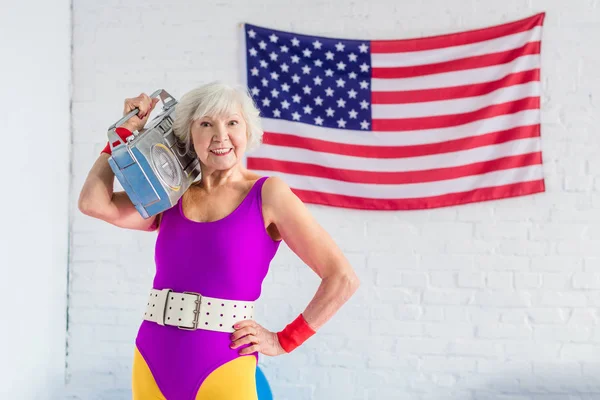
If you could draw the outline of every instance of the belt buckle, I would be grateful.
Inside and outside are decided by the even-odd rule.
[[[197,327],[199,319],[199,315],[200,305],[201,294],[194,292],[189,292],[185,291],[182,293],[187,294],[196,295],[198,298],[194,301],[196,305],[194,312],[194,316],[193,325],[191,328],[178,325],[177,326],[178,329],[192,331],[197,330]]]

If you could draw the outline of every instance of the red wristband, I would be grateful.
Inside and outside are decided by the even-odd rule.
[[[116,127],[115,131],[124,142],[132,133],[132,132],[125,128],[121,127]],[[111,151],[109,143],[107,142],[106,146],[101,152],[107,153],[107,154],[111,155]],[[113,147],[117,145],[118,143],[119,142],[115,142],[114,144],[113,142]]]
[[[309,338],[316,333],[307,323],[302,314],[300,314],[296,319],[285,327],[282,331],[277,333],[280,344],[285,351],[289,353],[299,346]]]

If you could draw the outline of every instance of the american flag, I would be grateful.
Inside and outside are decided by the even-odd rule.
[[[264,130],[263,145],[247,156],[247,167],[264,175],[279,175],[304,202],[349,208],[389,210],[426,209],[544,192],[540,131],[540,57],[542,28],[545,13],[521,20],[483,29],[415,39],[395,40],[350,40],[303,35],[244,24],[245,81],[261,112]]]

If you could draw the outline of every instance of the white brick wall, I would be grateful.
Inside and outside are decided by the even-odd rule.
[[[363,281],[359,292],[321,332],[292,355],[274,358],[263,357],[261,366],[269,378],[277,399],[415,399],[588,400],[600,398],[600,271],[600,178],[598,118],[600,56],[596,39],[600,33],[600,12],[597,1],[528,0],[482,1],[473,0],[387,1],[370,2],[305,0],[301,3],[285,0],[254,2],[225,0],[217,2],[105,1],[74,1],[74,148],[73,173],[74,187],[79,189],[90,167],[105,142],[104,131],[119,115],[124,97],[164,87],[177,97],[200,83],[216,79],[235,82],[240,77],[238,23],[245,22],[303,33],[352,38],[406,38],[488,26],[547,11],[543,37],[543,146],[547,192],[539,195],[435,210],[408,212],[367,212],[310,206],[311,211],[345,251]],[[78,214],[74,192],[67,372],[68,399],[130,399],[130,367],[134,338],[152,276],[154,235],[120,230]],[[314,294],[319,280],[283,245],[265,282],[258,315],[266,327],[277,331],[301,311]]]

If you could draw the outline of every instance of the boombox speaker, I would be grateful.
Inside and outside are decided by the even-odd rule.
[[[173,132],[174,111],[177,101],[164,90],[160,89],[152,94],[151,98],[159,96],[163,104],[161,112],[154,118],[140,131],[135,131],[124,142],[114,130],[140,111],[136,108],[108,129],[108,139],[112,153],[108,160],[109,164],[121,185],[142,217],[146,219],[174,206],[183,194],[200,174],[200,165],[193,148],[186,153],[184,144],[177,139]]]

